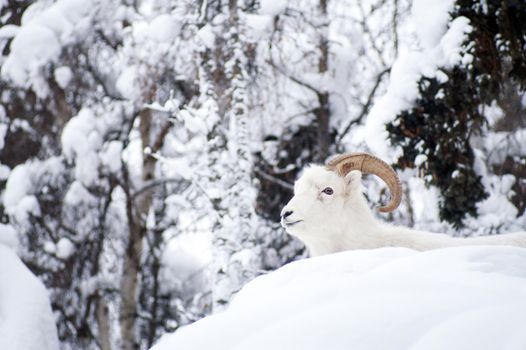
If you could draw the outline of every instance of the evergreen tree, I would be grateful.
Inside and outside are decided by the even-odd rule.
[[[465,59],[452,67],[440,67],[441,78],[422,76],[418,84],[420,94],[414,107],[399,114],[394,121],[386,125],[392,145],[401,147],[403,153],[396,163],[401,169],[418,167],[424,175],[427,183],[438,187],[442,196],[440,203],[440,218],[458,227],[462,226],[466,215],[477,216],[477,203],[488,197],[488,189],[483,186],[481,175],[475,170],[475,159],[474,140],[502,130],[511,131],[524,127],[524,107],[519,102],[526,86],[526,21],[526,5],[519,1],[458,1],[450,17],[450,23],[459,18],[467,18],[472,29],[462,46]],[[510,155],[504,159],[490,160],[490,171],[500,174],[510,172],[520,180],[524,175],[521,165],[525,155]],[[504,116],[496,123],[488,123],[485,106],[490,106],[495,103],[503,112]],[[516,180],[515,190],[519,193],[524,193],[524,184]],[[524,200],[516,198],[515,203],[522,213],[524,209]],[[425,155],[425,161],[417,162],[418,155]],[[508,164],[507,170],[503,170],[503,164]]]

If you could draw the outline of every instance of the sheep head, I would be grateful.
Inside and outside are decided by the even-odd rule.
[[[283,209],[281,222],[289,234],[299,237],[312,251],[312,246],[319,244],[318,239],[329,239],[331,235],[341,235],[351,227],[364,226],[359,224],[373,219],[363,196],[363,187],[361,181],[361,173],[369,173],[378,176],[386,183],[391,193],[391,199],[388,204],[379,208],[380,212],[389,212],[395,210],[400,203],[402,193],[400,183],[395,171],[388,164],[376,157],[366,153],[353,153],[339,155],[330,159],[326,166],[312,165],[307,168],[296,182],[294,188],[294,196]]]

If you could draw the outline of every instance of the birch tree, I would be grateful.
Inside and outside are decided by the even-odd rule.
[[[247,59],[245,52],[247,43],[243,33],[244,24],[239,4],[235,1],[221,4],[218,10],[209,8],[205,10],[216,34],[213,45],[201,55],[202,62],[201,77],[204,103],[208,111],[207,118],[211,123],[207,137],[207,154],[208,158],[206,180],[207,195],[211,200],[215,213],[212,225],[214,254],[214,262],[211,269],[212,301],[214,309],[219,309],[228,303],[233,295],[244,283],[257,275],[260,264],[258,253],[257,235],[254,229],[254,213],[253,209],[254,189],[251,178],[253,164],[250,149],[249,108],[246,65]]]

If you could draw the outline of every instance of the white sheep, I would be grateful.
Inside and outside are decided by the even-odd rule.
[[[452,237],[448,235],[414,230],[409,228],[384,224],[375,219],[364,198],[361,178],[362,172],[377,175],[387,184],[391,193],[391,200],[389,204],[378,209],[383,212],[388,212],[397,208],[402,198],[401,186],[395,171],[385,162],[367,153],[343,154],[334,158],[325,166],[313,165],[307,168],[295,184],[293,197],[281,212],[281,223],[288,233],[300,239],[307,247],[313,256],[354,249],[367,249],[391,246],[412,248],[420,251],[444,247],[464,245],[509,245],[526,247],[526,232],[521,232],[503,235],[464,238]]]

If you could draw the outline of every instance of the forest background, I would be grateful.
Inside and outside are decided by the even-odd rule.
[[[497,234],[526,228],[526,3],[521,1],[413,0],[196,0],[5,0],[0,3],[0,187],[0,242],[13,248],[31,271],[43,281],[50,294],[62,349],[147,349],[162,335],[225,307],[235,293],[250,279],[308,255],[302,245],[285,233],[279,224],[279,211],[291,196],[293,182],[306,163],[321,163],[337,152],[368,151],[392,163],[400,175],[405,192],[401,208],[393,214],[378,214],[385,221],[453,235]],[[366,178],[366,196],[373,208],[388,195],[376,179]]]

